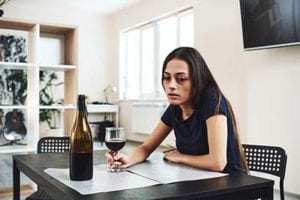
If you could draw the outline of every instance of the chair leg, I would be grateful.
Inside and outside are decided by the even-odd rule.
[[[284,200],[284,187],[283,180],[280,180],[280,196],[281,200]]]

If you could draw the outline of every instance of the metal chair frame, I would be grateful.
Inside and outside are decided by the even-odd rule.
[[[287,157],[285,150],[283,148],[275,146],[257,145],[247,144],[243,144],[244,151],[248,166],[249,170],[252,171],[256,171],[271,174],[276,176],[280,178],[280,194],[281,200],[284,200],[284,180],[286,171]]]

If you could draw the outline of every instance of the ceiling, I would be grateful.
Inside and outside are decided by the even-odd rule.
[[[39,7],[45,8],[45,7],[58,9],[82,11],[87,12],[101,14],[110,14],[116,12],[132,5],[143,0],[9,0],[8,4],[18,5],[22,6]]]

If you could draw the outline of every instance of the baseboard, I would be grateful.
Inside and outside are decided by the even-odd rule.
[[[284,194],[288,196],[296,199],[300,199],[300,194],[293,193],[289,192],[284,192],[286,193]]]
[[[298,199],[300,199],[300,194],[293,193],[289,192],[285,192],[285,196],[287,196],[291,198]],[[275,192],[279,195],[280,195],[280,190],[278,189],[274,189]]]

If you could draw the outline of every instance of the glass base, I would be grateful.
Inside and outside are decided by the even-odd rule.
[[[112,167],[109,167],[107,171],[110,172],[116,173],[117,172],[121,172],[125,170],[118,168],[114,166],[110,166]]]

